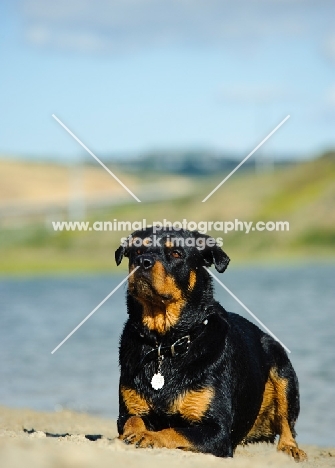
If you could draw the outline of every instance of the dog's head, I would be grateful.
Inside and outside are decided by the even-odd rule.
[[[134,274],[129,277],[129,293],[142,303],[150,303],[160,306],[179,301],[184,301],[186,296],[190,295],[196,286],[198,279],[209,275],[202,266],[210,266],[214,264],[218,272],[224,272],[228,265],[230,259],[212,237],[193,231],[162,229],[152,227],[144,230],[135,231],[115,252],[116,264],[120,264],[124,256],[129,257],[129,271],[132,272],[136,268]]]

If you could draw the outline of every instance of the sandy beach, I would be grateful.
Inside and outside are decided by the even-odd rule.
[[[127,445],[116,439],[117,434],[115,421],[99,418],[84,414],[67,411],[51,413],[38,412],[26,409],[11,409],[0,406],[0,466],[6,468],[30,467],[39,468],[56,468],[121,467],[154,467],[158,464],[160,468],[181,467],[185,468],[190,467],[194,468],[206,466],[214,467],[226,464],[236,467],[280,467],[293,466],[295,462],[283,454],[276,452],[275,447],[267,444],[259,444],[245,448],[241,446],[237,449],[233,460],[217,458],[211,455],[198,454],[186,452],[179,450],[157,449],[137,449]],[[326,467],[335,466],[335,448],[329,448],[306,445],[301,445],[310,458],[302,465],[310,467]]]

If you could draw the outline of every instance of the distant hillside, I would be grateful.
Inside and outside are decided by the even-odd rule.
[[[124,159],[117,159],[117,165],[124,171],[128,173],[142,173],[147,171],[159,173],[164,173],[177,174],[189,176],[203,176],[226,172],[231,172],[236,166],[246,155],[240,157],[227,154],[221,154],[211,151],[197,150],[191,151],[159,151],[142,154],[141,157],[132,157]],[[264,155],[260,158],[251,158],[246,161],[240,169],[242,172],[248,170],[254,170],[257,165],[261,167],[289,165],[291,163],[287,161],[284,163],[275,159],[270,155]]]
[[[289,221],[290,227],[289,232],[251,232],[247,234],[241,231],[224,233],[212,230],[211,235],[223,238],[224,248],[232,259],[232,266],[246,262],[258,262],[335,261],[335,157],[331,153],[319,159],[286,167],[277,167],[271,172],[238,171],[203,204],[203,199],[229,172],[225,171],[209,177],[162,177],[152,174],[147,181],[134,174],[129,182],[134,190],[140,186],[145,195],[145,183],[151,184],[154,180],[159,189],[148,193],[146,200],[141,203],[130,201],[119,204],[108,202],[88,212],[88,221],[138,221],[146,218],[148,223],[165,218],[172,221],[186,219],[190,221],[254,221]],[[130,232],[100,232],[96,231],[80,232],[55,232],[51,230],[51,220],[67,219],[56,212],[41,221],[6,223],[2,223],[0,230],[0,271],[5,273],[110,271],[115,268],[113,253],[121,238]],[[22,201],[31,193],[36,183],[31,172],[31,180],[25,180]],[[42,184],[39,188],[42,198],[52,197],[52,190]],[[167,189],[178,197],[162,199],[158,196]],[[54,169],[45,169],[47,180],[51,180]],[[20,181],[13,176],[8,187]],[[178,194],[182,187],[188,187],[183,196]]]

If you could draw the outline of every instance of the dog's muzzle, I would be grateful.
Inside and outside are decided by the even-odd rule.
[[[135,258],[135,266],[139,266],[141,268],[145,270],[149,270],[150,269],[154,266],[155,262],[155,258],[152,255],[148,254],[142,254],[144,255],[140,255]]]

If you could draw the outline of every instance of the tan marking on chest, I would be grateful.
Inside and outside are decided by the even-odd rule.
[[[179,318],[182,306],[180,303],[172,303],[167,305],[166,308],[161,308],[155,305],[146,303],[142,303],[143,307],[142,318],[143,323],[148,329],[152,331],[156,331],[161,334],[164,334],[172,327],[177,323]]]
[[[201,421],[209,406],[214,396],[214,390],[209,387],[199,390],[191,390],[184,393],[178,396],[173,402],[168,411],[169,414],[173,414],[178,413],[185,419],[191,422],[197,422]]]
[[[134,390],[126,387],[121,387],[121,394],[124,402],[129,413],[129,414],[139,416],[147,414],[149,412],[150,408],[148,404],[145,399]]]

